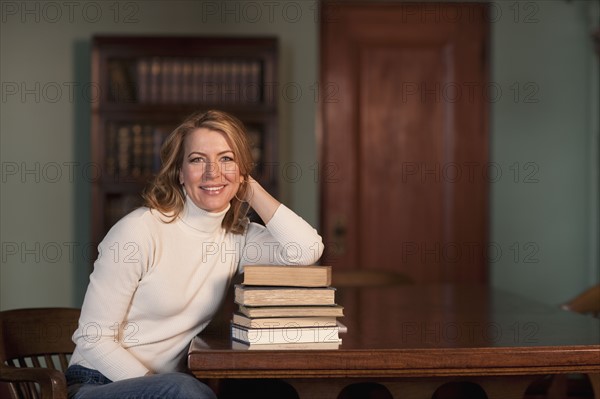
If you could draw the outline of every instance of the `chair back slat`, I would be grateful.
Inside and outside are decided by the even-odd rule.
[[[59,354],[58,357],[60,364],[61,369],[64,373],[68,367],[68,364],[69,360],[65,354]]]
[[[10,385],[14,387],[11,394],[15,395],[14,397],[18,398],[29,399],[39,399],[40,396],[36,384],[31,382],[25,382],[27,383],[13,384]]]
[[[32,399],[40,399],[40,391],[38,385],[34,383],[29,383],[30,388],[30,392]]]
[[[56,369],[55,364],[53,358],[51,354],[46,354],[42,357],[44,357],[46,365],[46,368],[55,369]]]
[[[18,398],[19,396],[18,389],[18,385],[14,383],[9,383],[8,386],[8,390],[11,398]]]
[[[37,356],[32,356],[31,359],[31,361],[33,365],[33,367],[42,367],[42,366]]]
[[[37,399],[39,398],[38,391],[38,389],[35,383],[31,382],[30,382],[26,384],[28,389],[27,392],[28,398]]]

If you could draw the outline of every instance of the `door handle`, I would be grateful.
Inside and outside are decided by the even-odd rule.
[[[332,230],[333,244],[332,252],[336,256],[343,255],[346,251],[346,244],[347,226],[345,218],[341,216],[335,218]]]

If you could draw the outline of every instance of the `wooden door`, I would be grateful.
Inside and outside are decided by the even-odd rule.
[[[382,3],[378,4],[336,3],[324,2],[321,11],[321,85],[325,88],[320,109],[321,181],[321,226],[327,247],[323,262],[334,265],[335,269],[376,269],[404,273],[416,282],[483,282],[487,280],[488,234],[488,187],[490,168],[488,161],[488,110],[487,55],[488,25],[486,4],[428,3],[422,4]]]

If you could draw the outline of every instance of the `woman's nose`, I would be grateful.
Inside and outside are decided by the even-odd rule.
[[[206,165],[204,173],[206,177],[210,177],[212,178],[220,176],[221,170],[220,171],[220,166],[218,162],[207,162]]]

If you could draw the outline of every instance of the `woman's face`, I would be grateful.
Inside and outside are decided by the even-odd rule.
[[[181,183],[183,183],[187,193],[196,206],[208,212],[219,212],[225,210],[236,193],[243,180],[234,154],[223,133],[205,128],[200,128],[187,135],[184,141],[184,156],[179,178]]]

